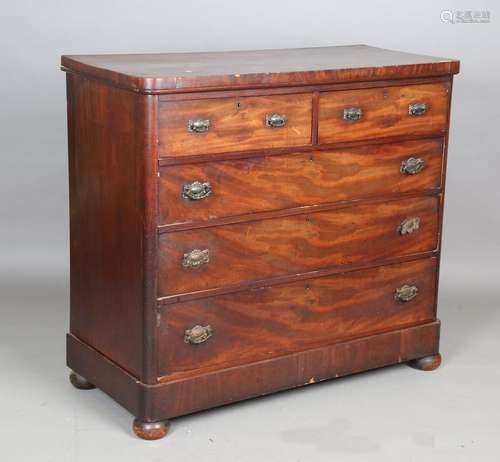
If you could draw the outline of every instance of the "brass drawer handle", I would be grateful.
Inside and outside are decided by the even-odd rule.
[[[183,185],[183,190],[182,197],[185,199],[195,200],[199,200],[203,199],[207,197],[212,193],[211,184],[208,182],[203,182],[195,181],[188,184]]]
[[[408,175],[414,175],[420,172],[424,169],[425,165],[425,161],[421,158],[415,158],[411,157],[401,162],[400,173]]]
[[[399,228],[399,232],[402,236],[403,235],[411,234],[419,230],[421,221],[419,217],[409,217],[402,221]]]
[[[199,325],[196,325],[190,329],[185,330],[184,338],[184,342],[190,344],[199,344],[204,342],[209,339],[212,335],[213,331],[210,325],[203,326]]]
[[[405,302],[411,301],[413,299],[418,295],[418,288],[415,286],[404,285],[401,287],[396,289],[395,294],[394,292],[394,297],[396,301]]]
[[[345,108],[343,112],[343,119],[347,121],[356,121],[361,119],[362,115],[362,109],[359,107],[353,107],[349,108]]]
[[[209,262],[209,250],[207,249],[202,250],[198,249],[195,249],[185,254],[184,253],[182,263],[183,267],[190,268],[196,268]]]
[[[275,113],[273,114],[267,114],[266,117],[265,122],[267,127],[274,128],[279,128],[284,126],[287,122],[287,116]]]
[[[207,120],[201,119],[198,119],[194,120],[189,120],[188,123],[188,131],[194,133],[204,133],[208,131],[210,127],[210,120],[206,119]]]
[[[427,109],[427,107],[426,103],[414,103],[409,105],[409,115],[414,116],[420,116],[426,113]]]

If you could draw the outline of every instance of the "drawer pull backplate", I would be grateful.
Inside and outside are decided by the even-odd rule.
[[[279,128],[284,126],[287,122],[287,117],[284,115],[273,113],[275,114],[267,114],[265,120],[266,126],[272,128]]]
[[[409,115],[414,116],[420,116],[425,114],[427,110],[427,106],[426,103],[415,103],[409,105]]]
[[[204,326],[196,325],[190,329],[185,330],[184,339],[184,343],[195,344],[199,344],[204,342],[209,339],[212,335],[213,331],[210,325]]]
[[[343,112],[343,119],[347,121],[356,121],[361,119],[362,115],[362,109],[358,107],[353,107],[349,108],[345,108]]]
[[[420,172],[424,169],[425,165],[425,161],[421,158],[415,158],[411,157],[406,160],[402,160],[400,170],[402,174],[410,175],[414,175]]]
[[[196,268],[209,262],[209,250],[207,249],[202,250],[198,249],[195,249],[183,255],[182,265],[187,268]]]
[[[410,301],[416,297],[418,293],[418,289],[416,286],[404,285],[401,287],[396,289],[394,296],[395,300],[402,302],[406,302]]]
[[[203,199],[207,197],[212,193],[211,184],[208,182],[203,182],[195,181],[188,184],[183,185],[183,190],[182,197],[185,199],[195,200],[199,200]]]
[[[420,221],[421,221],[419,217],[409,217],[402,221],[399,228],[399,232],[402,236],[403,235],[411,234],[419,230],[420,226]]]
[[[201,119],[198,119],[194,120],[189,120],[188,123],[188,131],[192,133],[204,133],[208,131],[210,127],[210,120],[206,119],[207,120]]]

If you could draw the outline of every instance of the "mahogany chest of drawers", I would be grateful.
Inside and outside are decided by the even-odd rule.
[[[439,366],[439,323],[436,306],[452,78],[459,68],[459,62],[362,46],[321,48],[218,53],[80,56],[62,56],[62,66],[67,75],[70,204],[71,322],[66,345],[72,383],[79,388],[99,387],[135,415],[134,430],[142,438],[155,439],[166,435],[170,418],[260,395],[400,362],[428,371]]]

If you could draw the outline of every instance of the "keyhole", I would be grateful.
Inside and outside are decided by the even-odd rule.
[[[239,109],[241,107],[241,103],[242,102],[238,101],[236,103],[236,109]]]

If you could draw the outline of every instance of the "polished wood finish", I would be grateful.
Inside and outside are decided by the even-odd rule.
[[[276,156],[259,157],[230,161],[195,163],[160,168],[159,191],[159,220],[161,224],[196,223],[219,218],[251,213],[325,204],[395,194],[432,191],[438,191],[441,185],[443,143],[441,139],[431,139],[398,143],[361,146],[323,151],[301,152]],[[183,186],[194,181],[209,182],[213,193],[201,200],[190,200],[182,197]],[[420,158],[426,163],[424,169],[416,175],[401,174],[401,163],[411,157]]]
[[[338,91],[321,93],[319,103],[319,143],[328,143],[367,139],[389,136],[441,133],[445,132],[447,127],[448,103],[450,96],[450,82],[441,82],[440,83],[381,88]],[[353,107],[362,109],[361,120],[353,121],[344,120],[344,110]],[[409,105],[416,103],[426,103],[427,109],[423,115],[413,116],[409,114]]]
[[[426,371],[439,365],[439,324],[436,310],[452,77],[458,71],[459,61],[419,56],[362,46],[349,47],[199,54],[62,56],[62,65],[67,74],[70,199],[71,297],[70,332],[67,337],[67,361],[75,387],[101,389],[135,415],[134,430],[140,438],[157,439],[168,433],[168,419],[220,405],[404,361]],[[195,181],[210,182],[210,194],[201,200],[183,198],[183,186]],[[207,133],[188,132],[188,120],[210,119]],[[266,127],[266,115],[275,113],[288,117],[284,127]],[[362,118],[346,123],[342,113],[348,107],[361,107]],[[426,103],[424,115],[409,116],[408,104]],[[402,162],[410,160],[424,168],[411,174],[401,171]]]
[[[426,356],[421,358],[417,358],[409,361],[407,364],[413,368],[425,371],[432,371],[436,369],[440,366],[442,361],[441,354],[437,353],[437,354]]]
[[[249,363],[345,340],[432,321],[436,278],[436,259],[426,259],[395,265],[384,266],[326,277],[201,299],[196,301],[179,303],[163,310],[160,325],[159,347],[160,355],[159,373],[164,376],[190,370],[221,369],[244,363]],[[213,331],[212,336],[202,344],[196,345],[184,343],[184,331],[195,325],[210,325]],[[395,299],[395,290],[407,283],[418,287],[418,296],[409,302],[403,303]]]
[[[219,152],[228,152],[249,149],[289,147],[311,144],[312,104],[312,94],[303,94],[244,97],[166,102],[159,105],[159,156],[187,156],[195,154],[207,154]],[[197,119],[208,120],[211,126],[206,133],[195,133],[188,131],[188,121]],[[286,115],[287,121],[283,127],[266,127],[266,115],[272,114]]]
[[[382,260],[391,256],[408,255],[434,250],[437,245],[437,234],[439,201],[434,197],[421,197],[409,199],[382,202],[300,215],[162,234],[159,240],[159,271],[158,292],[160,296],[190,292],[289,274],[305,272],[327,267]],[[210,261],[197,268],[187,268],[182,265],[183,255],[194,249],[208,249]],[[414,216],[421,218],[421,226],[418,231],[403,236],[399,232],[400,225],[405,218]]]
[[[144,422],[138,419],[134,419],[132,428],[135,434],[140,438],[146,440],[157,440],[162,438],[166,436],[169,430],[170,426],[169,421],[149,422]]]
[[[150,117],[145,117],[154,103],[151,96],[139,96],[72,74],[67,74],[70,211],[70,259],[71,270],[70,285],[71,309],[70,328],[72,333],[88,343],[135,375],[142,375],[145,334],[142,328],[144,313],[136,308],[144,303],[145,263],[144,247],[148,236],[143,224],[148,224],[145,194],[147,187],[147,171],[140,155],[149,156],[146,132]]]
[[[225,369],[218,372],[203,374],[192,373],[178,379],[160,378],[158,384],[153,386],[142,383],[84,343],[72,336],[68,335],[68,361],[77,365],[82,374],[91,378],[98,387],[110,395],[140,420],[152,422],[175,417],[291,388],[308,385],[330,379],[436,354],[439,348],[440,322],[434,322],[324,346],[266,360]]]
[[[349,46],[270,50],[234,51],[230,52],[96,55],[67,55],[62,57],[61,63],[64,70],[103,80],[113,85],[134,91],[147,93],[184,92],[200,90],[227,89],[322,84],[359,81],[370,81],[397,78],[442,76],[458,73],[460,61],[400,52],[362,45]]]

